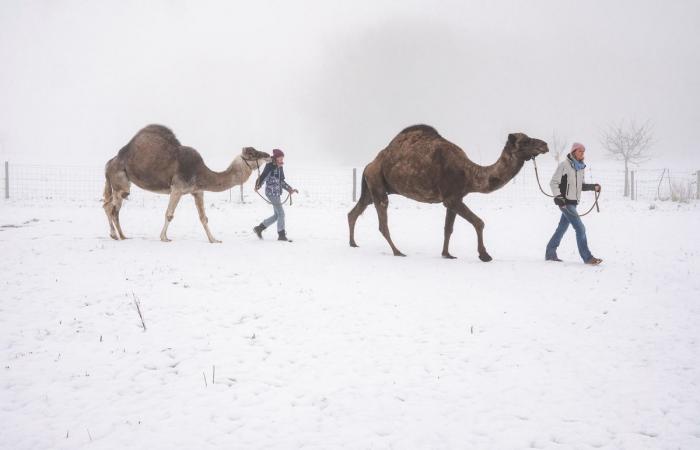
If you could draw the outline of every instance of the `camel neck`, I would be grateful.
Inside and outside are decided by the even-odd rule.
[[[233,186],[242,183],[250,176],[252,169],[246,165],[241,156],[239,154],[232,162],[227,169],[222,172],[216,172],[209,170],[208,171],[203,178],[203,188],[208,191],[219,192],[229,189]]]
[[[502,187],[510,181],[520,170],[524,166],[524,161],[512,155],[508,149],[504,149],[499,158],[494,164],[487,166],[477,166],[470,170],[473,180],[473,191],[483,193],[490,193]]]

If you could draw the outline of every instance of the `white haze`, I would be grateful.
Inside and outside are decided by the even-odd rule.
[[[360,165],[367,162],[404,126],[427,122],[465,149],[473,160],[488,164],[496,158],[509,132],[520,131],[548,140],[553,133],[588,144],[592,159],[604,156],[597,139],[604,125],[623,120],[652,121],[655,132],[655,161],[659,164],[682,161],[690,169],[700,168],[700,158],[695,140],[700,96],[700,2],[692,1],[527,1],[360,1],[169,2],[2,1],[0,12],[0,156],[15,161],[99,165],[115,154],[139,128],[151,122],[171,126],[182,142],[198,149],[213,169],[221,169],[242,146],[252,145],[259,149],[284,148],[291,161],[312,161]]]

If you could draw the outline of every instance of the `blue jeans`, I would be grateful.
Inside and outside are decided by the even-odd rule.
[[[281,201],[280,196],[268,196],[268,198],[272,204],[274,213],[269,217],[264,220],[263,223],[266,228],[277,221],[277,231],[279,232],[285,230],[285,213],[283,209]]]
[[[576,239],[579,253],[584,263],[593,257],[588,247],[586,234],[584,225],[577,213],[575,205],[567,205],[564,207],[560,207],[562,214],[558,226],[546,247],[546,258],[552,258],[557,256],[556,251],[570,223],[576,232]]]

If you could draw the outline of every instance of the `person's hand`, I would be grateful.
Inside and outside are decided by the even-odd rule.
[[[254,189],[256,192],[260,189],[260,186],[255,186]]]
[[[564,197],[560,195],[553,198],[554,202],[557,206],[561,207],[565,206],[566,202]]]
[[[594,188],[595,192],[600,192],[601,190],[601,185],[597,184],[595,184]]]
[[[293,189],[292,192],[294,193],[298,193],[300,192],[296,189]]]

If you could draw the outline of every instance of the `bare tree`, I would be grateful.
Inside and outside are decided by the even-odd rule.
[[[618,124],[611,124],[601,133],[600,140],[603,147],[617,159],[624,161],[625,175],[624,196],[629,196],[630,191],[629,180],[629,165],[632,164],[636,165],[646,161],[650,158],[650,152],[653,141],[653,128],[648,121],[639,126],[633,121],[627,124],[623,121]]]
[[[568,144],[567,140],[561,138],[554,132],[553,132],[551,141],[548,146],[550,150],[550,153],[557,163],[559,163],[562,157],[566,152]]]

